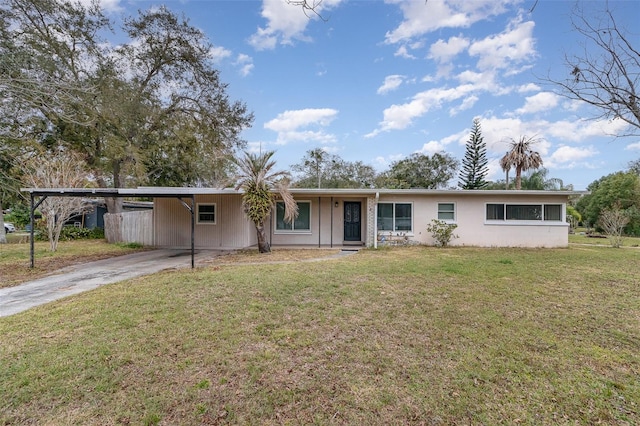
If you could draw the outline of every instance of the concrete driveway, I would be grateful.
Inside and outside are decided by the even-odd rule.
[[[167,269],[184,268],[190,267],[191,263],[190,250],[177,250],[159,249],[76,265],[61,270],[49,276],[13,287],[0,289],[0,317],[12,315],[43,304],[96,288],[103,285],[125,280],[131,278],[154,273]],[[200,261],[207,260],[225,253],[224,251],[206,250],[196,252],[195,259],[196,264]]]

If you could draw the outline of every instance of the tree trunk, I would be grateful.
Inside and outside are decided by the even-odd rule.
[[[265,231],[264,224],[255,224],[257,233],[258,247],[260,253],[270,253],[271,251],[270,245],[267,239]]]
[[[0,224],[3,224],[0,228],[0,244],[5,244],[7,243],[6,234],[4,226],[4,217],[2,208],[2,204],[0,201]]]
[[[108,213],[113,214],[118,213],[122,213],[123,209],[123,199],[119,197],[105,197],[105,202],[107,209]]]
[[[521,188],[521,178],[522,168],[518,167],[516,167],[516,183],[515,181],[516,190],[520,190]]]
[[[506,173],[506,183],[505,190],[508,190],[509,188],[509,170],[507,170]]]

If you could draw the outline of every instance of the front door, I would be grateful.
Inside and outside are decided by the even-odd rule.
[[[361,241],[361,202],[344,202],[344,241]]]

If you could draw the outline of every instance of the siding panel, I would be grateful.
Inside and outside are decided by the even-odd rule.
[[[241,198],[237,196],[225,195],[202,195],[195,198],[195,203],[216,203],[216,224],[197,224],[197,219],[195,226],[195,247],[201,249],[206,248],[225,249],[244,248],[251,245],[249,235],[250,226],[242,211]],[[184,248],[190,247],[190,240],[191,218],[189,211],[175,198],[161,198],[155,200],[156,220],[155,228],[157,245],[161,247]]]

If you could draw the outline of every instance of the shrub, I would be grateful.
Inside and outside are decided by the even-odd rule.
[[[453,232],[457,228],[457,224],[450,224],[440,220],[433,219],[431,223],[427,227],[427,231],[430,232],[432,236],[435,240],[437,246],[445,247],[449,244],[451,240],[459,237]]]
[[[614,207],[603,209],[599,219],[599,225],[605,232],[609,239],[612,246],[617,248],[621,246],[623,233],[625,227],[629,221],[629,217],[625,210],[622,210],[618,203]]]
[[[104,230],[100,228],[82,228],[71,226],[65,226],[62,230],[60,236],[60,240],[65,241],[84,239],[104,239]],[[46,229],[40,223],[40,221],[36,221],[36,239],[44,241],[48,240]]]

